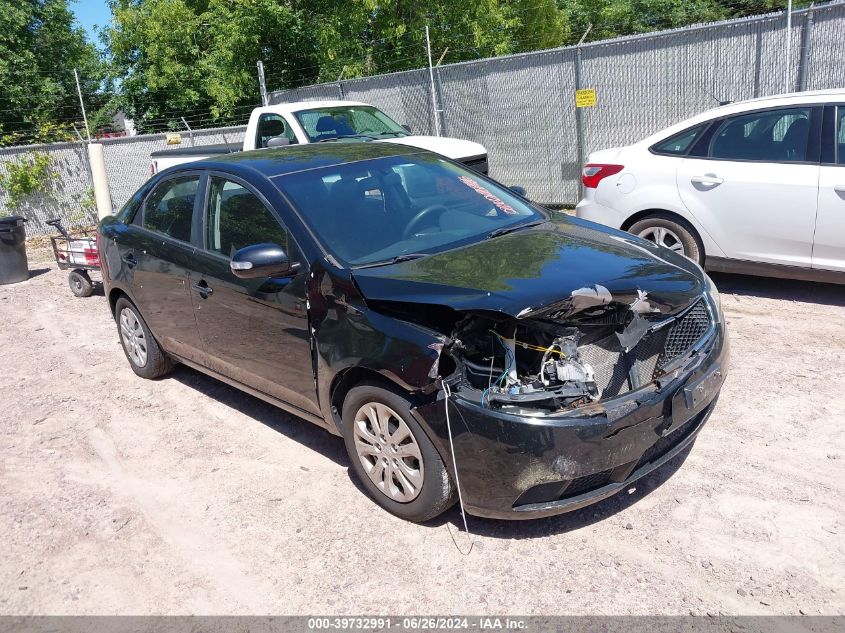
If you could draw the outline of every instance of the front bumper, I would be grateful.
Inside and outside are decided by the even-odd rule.
[[[465,509],[471,514],[488,518],[522,519],[545,517],[577,509],[612,495],[666,462],[692,443],[713,410],[728,369],[729,345],[723,324],[718,324],[708,339],[682,368],[642,388],[611,399],[560,414],[515,413],[480,406],[478,402],[462,397],[460,391],[453,393],[450,409],[455,455]],[[416,410],[433,427],[442,427],[439,423],[431,424],[444,410],[442,398]]]

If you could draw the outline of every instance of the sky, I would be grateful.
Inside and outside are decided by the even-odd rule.
[[[81,26],[85,29],[89,37],[94,43],[99,44],[99,40],[94,30],[94,26],[105,27],[111,18],[111,14],[108,6],[106,0],[72,0],[69,5]]]

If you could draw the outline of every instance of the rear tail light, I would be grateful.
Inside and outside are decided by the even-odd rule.
[[[584,166],[582,170],[582,184],[587,188],[596,188],[601,180],[607,177],[618,173],[624,169],[624,165],[610,164],[593,164],[591,163]]]
[[[99,259],[98,250],[95,248],[84,248],[83,252],[86,264],[91,265],[99,265]]]

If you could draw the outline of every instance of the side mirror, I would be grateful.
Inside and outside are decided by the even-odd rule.
[[[283,276],[291,272],[292,267],[288,257],[282,248],[276,244],[265,243],[244,247],[235,252],[230,262],[230,269],[235,276],[242,279],[249,279],[279,276]]]
[[[520,196],[524,198],[527,196],[527,192],[525,188],[521,186],[516,185],[508,187],[510,190]]]
[[[267,148],[281,147],[290,145],[290,141],[287,137],[277,136],[268,140],[266,144]]]
[[[412,130],[410,126],[406,124],[404,124],[400,126],[408,132],[408,133],[412,133]]]

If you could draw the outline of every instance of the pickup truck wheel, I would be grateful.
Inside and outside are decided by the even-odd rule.
[[[116,302],[115,311],[115,318],[118,326],[121,344],[132,369],[139,376],[150,379],[158,378],[170,372],[173,367],[173,362],[166,355],[160,347],[134,305],[126,297],[122,297]]]
[[[703,266],[704,254],[704,249],[694,228],[681,218],[666,214],[654,214],[641,219],[628,228],[628,232],[658,244],[685,256]]]
[[[381,506],[400,518],[416,522],[422,522],[437,516],[450,507],[455,502],[455,490],[446,467],[429,438],[410,413],[411,403],[407,397],[378,385],[366,383],[351,389],[345,399],[342,413],[344,440],[355,473],[371,497]]]

